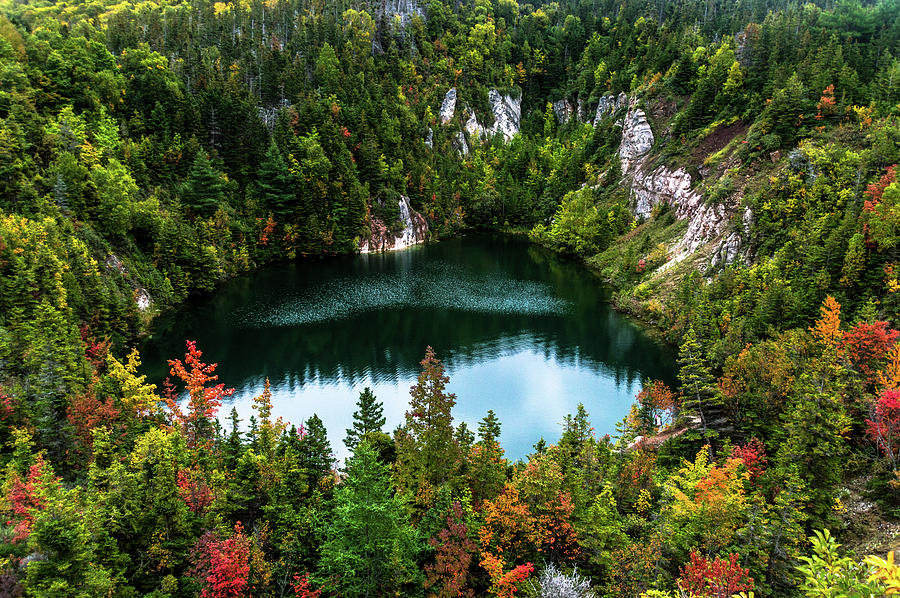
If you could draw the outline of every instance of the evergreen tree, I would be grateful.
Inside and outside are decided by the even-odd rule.
[[[211,163],[205,151],[200,150],[197,154],[190,169],[187,180],[181,190],[181,197],[184,204],[199,214],[205,216],[210,216],[225,199],[224,186],[221,173]]]
[[[270,144],[264,159],[259,168],[257,182],[262,200],[279,216],[290,216],[296,197],[294,190],[295,185],[294,180],[278,147],[273,140]]]
[[[493,410],[489,410],[478,426],[478,440],[472,450],[471,463],[469,474],[473,501],[477,505],[486,500],[492,500],[501,492],[506,481],[506,461],[503,456],[503,450],[499,444],[500,428],[500,423]]]
[[[683,407],[696,412],[699,416],[702,429],[706,434],[710,421],[711,411],[713,407],[712,402],[716,392],[712,376],[692,325],[686,333],[679,351],[678,363],[679,369],[678,377],[684,397]]]
[[[299,446],[301,466],[308,471],[310,479],[312,484],[331,473],[334,462],[333,453],[328,439],[326,429],[321,419],[315,413],[305,422],[305,432]]]
[[[411,389],[410,409],[406,412],[406,423],[397,435],[398,452],[396,465],[399,485],[425,503],[421,506],[430,506],[428,497],[443,484],[449,481],[457,466],[459,454],[459,446],[454,434],[451,411],[456,399],[454,394],[444,392],[450,377],[445,375],[443,365],[435,356],[433,349],[429,346],[421,363],[422,369],[417,382]]]
[[[347,435],[343,442],[352,452],[362,438],[372,432],[381,432],[386,420],[383,414],[383,403],[379,402],[370,388],[366,387],[360,394],[357,402],[358,410],[353,413],[353,427],[346,430]]]
[[[327,528],[327,539],[323,545],[320,565],[323,574],[330,576],[336,593],[347,598],[402,595],[401,588],[416,581],[418,574],[415,564],[415,557],[418,550],[416,533],[406,518],[402,501],[392,491],[388,467],[380,462],[375,451],[364,441],[358,445],[354,454],[347,463],[347,478],[336,488],[334,514]]]

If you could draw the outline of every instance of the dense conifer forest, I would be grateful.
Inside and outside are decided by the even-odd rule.
[[[0,595],[45,597],[618,596],[648,598],[757,596],[866,597],[900,592],[900,570],[888,552],[900,546],[900,185],[900,3],[896,0],[533,0],[288,0],[0,1]],[[648,379],[615,437],[595,435],[585,408],[567,417],[558,438],[537,442],[528,459],[510,462],[500,446],[502,423],[489,411],[475,431],[456,423],[441,357],[426,348],[404,425],[388,431],[377,396],[364,391],[345,441],[353,456],[338,464],[320,419],[288,423],[274,417],[268,390],[256,398],[251,422],[219,412],[231,392],[217,378],[215,349],[188,341],[183,355],[172,355],[170,382],[157,388],[142,375],[136,343],[157,314],[264,264],[354,253],[379,223],[393,232],[401,228],[400,196],[425,218],[433,241],[480,228],[518,234],[587,263],[612,290],[612,301],[678,347],[678,385]],[[497,99],[521,109],[510,135]]]

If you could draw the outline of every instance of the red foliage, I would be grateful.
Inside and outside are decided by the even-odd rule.
[[[474,595],[473,590],[468,585],[469,570],[473,554],[478,548],[468,535],[468,528],[463,519],[463,512],[459,501],[454,501],[446,520],[447,527],[439,532],[438,536],[430,539],[429,544],[436,550],[435,563],[425,566],[426,578],[424,584],[425,590],[434,589],[430,595],[440,598],[470,597]]]
[[[869,184],[865,192],[869,199],[865,201],[863,207],[864,211],[871,212],[875,210],[875,206],[881,202],[884,190],[896,180],[896,164],[887,168],[885,174],[875,183]]]
[[[111,343],[108,339],[99,340],[91,333],[89,325],[85,323],[80,328],[80,334],[84,348],[84,352],[85,356],[92,366],[95,371],[101,371],[106,365],[106,359]]]
[[[196,341],[186,341],[187,351],[183,363],[180,359],[169,360],[170,373],[184,382],[189,395],[188,414],[183,413],[170,390],[170,385],[167,379],[166,398],[169,409],[175,422],[181,425],[189,446],[193,448],[208,445],[211,441],[212,426],[211,421],[215,416],[224,399],[234,393],[234,388],[225,389],[223,384],[207,385],[218,380],[218,376],[214,374],[217,364],[207,364],[201,361],[202,351],[196,348]]]
[[[177,472],[177,483],[179,496],[193,513],[202,513],[213,501],[214,495],[203,477],[202,471],[194,469],[182,469]]]
[[[900,456],[900,390],[886,390],[877,400],[874,411],[873,419],[866,421],[868,427],[867,432],[869,436],[880,450],[888,457],[895,470]]]
[[[201,598],[240,598],[248,587],[248,579],[250,571],[250,539],[244,534],[241,522],[236,522],[234,530],[234,536],[225,540],[220,540],[215,532],[211,531],[206,533],[199,539],[192,552],[195,565],[192,573],[203,585],[200,595]]]
[[[22,480],[17,472],[12,473],[7,486],[7,493],[4,500],[7,513],[10,518],[5,522],[13,528],[12,544],[26,540],[30,534],[34,519],[34,512],[44,507],[47,499],[47,485],[58,481],[45,463],[41,455],[37,455],[34,464],[29,467],[25,480]]]
[[[818,114],[814,117],[818,120],[821,120],[827,116],[834,114],[835,110],[834,85],[832,84],[824,89],[821,97],[817,105]]]
[[[270,235],[273,233],[278,223],[273,218],[272,214],[269,214],[264,227],[260,234],[259,240],[259,244],[263,246],[267,246],[268,244]]]
[[[16,404],[12,397],[9,396],[4,393],[2,386],[0,386],[0,421],[9,424],[15,416]]]
[[[767,460],[763,443],[756,438],[753,438],[744,445],[733,447],[731,457],[742,461],[750,477],[751,481],[755,481],[765,471]]]
[[[296,574],[294,577],[294,584],[292,584],[292,588],[297,598],[320,598],[323,589],[313,589],[308,578],[308,573],[301,576]]]
[[[841,350],[850,360],[857,369],[870,383],[874,384],[880,361],[884,360],[900,336],[900,332],[888,327],[889,323],[885,321],[877,321],[872,324],[860,323],[844,333],[841,343]]]
[[[749,569],[742,568],[738,562],[739,555],[731,553],[728,560],[717,557],[711,561],[692,550],[690,557],[690,562],[682,568],[681,575],[677,583],[679,589],[687,595],[705,598],[728,598],[742,591],[750,591],[753,587],[753,579],[749,577]]]
[[[527,579],[534,570],[534,566],[530,562],[516,567],[510,571],[504,572],[504,562],[502,557],[496,557],[490,554],[485,553],[480,564],[489,574],[491,581],[491,593],[498,598],[512,598],[518,590],[518,586]]]
[[[84,393],[73,397],[67,409],[67,420],[73,427],[80,446],[88,450],[92,447],[93,438],[91,431],[99,427],[114,428],[119,419],[121,411],[116,407],[112,397],[107,397],[104,401],[98,398],[92,388]]]
[[[675,411],[678,406],[678,398],[675,392],[667,385],[661,381],[657,380],[650,382],[644,386],[636,398],[639,404],[648,411],[649,415],[653,417],[653,425],[658,428],[671,422]]]

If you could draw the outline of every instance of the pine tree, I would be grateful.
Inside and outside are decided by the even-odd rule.
[[[712,376],[692,325],[685,335],[679,351],[678,364],[679,368],[678,379],[681,384],[685,409],[696,410],[700,418],[701,426],[705,434],[708,428],[715,389]]]
[[[343,442],[352,452],[365,435],[371,432],[381,432],[386,420],[383,414],[383,403],[379,402],[370,388],[366,387],[361,393],[357,402],[358,410],[353,413],[353,427],[346,430],[347,435]]]
[[[181,198],[185,205],[203,216],[211,215],[225,199],[224,184],[221,174],[211,163],[205,151],[201,151],[197,153],[189,172],[188,179],[181,189]]]
[[[406,518],[402,501],[391,489],[389,468],[378,460],[375,450],[364,441],[358,445],[354,454],[347,463],[347,478],[336,488],[334,515],[327,528],[327,539],[322,548],[321,567],[323,573],[332,577],[336,594],[347,598],[377,596],[404,595],[400,588],[417,579],[415,556],[418,551],[416,544],[416,533]]]
[[[266,153],[264,161],[259,166],[257,183],[259,187],[261,198],[275,213],[281,216],[290,215],[296,196],[294,192],[294,180],[278,147],[273,140]]]
[[[397,471],[399,486],[413,495],[425,506],[430,506],[430,497],[437,488],[449,481],[458,464],[459,446],[455,438],[451,411],[457,399],[454,394],[444,392],[450,377],[445,375],[443,365],[435,356],[433,349],[429,346],[421,363],[422,371],[419,375],[417,384],[411,388],[410,408],[406,415],[406,423],[397,435]]]
[[[503,456],[503,450],[499,444],[500,428],[500,423],[493,411],[489,410],[478,426],[478,440],[473,448],[471,456],[470,483],[474,503],[478,505],[485,500],[492,500],[501,492],[506,481],[506,461]]]
[[[300,464],[307,470],[312,481],[317,481],[329,474],[332,470],[334,459],[330,444],[327,437],[326,429],[321,419],[315,413],[305,422],[305,433],[300,444]]]

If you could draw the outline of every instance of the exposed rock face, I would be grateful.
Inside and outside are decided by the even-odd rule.
[[[490,128],[490,133],[493,134],[500,132],[507,142],[515,135],[519,132],[521,115],[521,96],[515,98],[511,95],[501,95],[497,89],[491,89],[488,95],[495,121],[494,125]]]
[[[462,131],[458,131],[455,136],[452,143],[460,155],[465,156],[469,155],[469,148],[466,140],[465,135]]]
[[[648,219],[654,206],[665,203],[676,206],[686,203],[693,205],[698,201],[702,202],[702,196],[691,190],[691,175],[682,169],[671,171],[664,166],[662,166],[647,174],[640,168],[635,171],[632,181],[632,190],[634,201],[634,206],[633,210],[636,216]]]
[[[455,108],[457,100],[457,91],[455,87],[447,91],[442,103],[440,110],[440,120],[442,125],[445,125],[451,121],[455,113]]]
[[[106,267],[110,270],[115,270],[125,278],[131,286],[133,290],[133,297],[138,308],[142,311],[149,309],[152,303],[151,297],[146,289],[136,284],[131,278],[127,269],[122,261],[114,254],[110,254],[105,261]]]
[[[291,106],[289,101],[285,100],[279,104],[272,106],[258,106],[258,116],[270,133],[274,130],[278,115],[281,109]]]
[[[641,109],[631,108],[624,119],[622,138],[619,154],[623,173],[630,174],[634,214],[642,218],[650,217],[654,205],[667,204],[673,207],[675,218],[688,223],[684,236],[672,247],[674,255],[672,260],[659,271],[663,271],[670,265],[678,262],[718,239],[718,243],[712,250],[710,261],[711,265],[732,263],[740,254],[742,243],[742,237],[749,233],[752,216],[750,209],[745,207],[743,218],[743,234],[735,231],[729,232],[730,223],[738,206],[738,200],[714,204],[705,202],[702,193],[692,187],[692,175],[683,168],[671,169],[664,165],[651,169],[647,156],[654,142],[654,137],[646,116]]]
[[[465,131],[472,137],[480,139],[484,138],[486,130],[478,121],[473,111],[467,107],[466,110],[468,117],[464,125]]]
[[[388,16],[399,15],[401,20],[401,25],[404,27],[408,25],[414,16],[419,16],[425,19],[425,14],[424,9],[420,6],[416,0],[383,0],[383,13]]]
[[[478,122],[477,118],[471,108],[465,107],[468,115],[464,128],[469,135],[481,140],[499,133],[503,135],[505,141],[508,141],[519,132],[521,115],[521,95],[517,99],[511,95],[505,95],[494,89],[490,89],[488,96],[494,118],[494,124],[490,127],[485,127]]]
[[[654,143],[654,136],[645,114],[641,109],[629,110],[624,120],[622,138],[619,154],[623,174],[629,173],[635,163],[648,153]]]
[[[370,253],[402,249],[425,241],[425,237],[428,230],[428,223],[422,215],[411,208],[407,197],[401,196],[398,201],[401,221],[405,224],[403,230],[394,236],[378,218],[370,218],[370,237],[360,241],[360,253]]]
[[[558,121],[563,124],[568,123],[576,112],[576,108],[568,99],[562,99],[552,103],[552,107]]]
[[[424,144],[429,148],[433,149],[433,129],[429,127],[424,138]]]
[[[672,248],[675,255],[669,264],[677,263],[717,238],[721,238],[717,247],[713,250],[710,261],[711,265],[732,263],[740,253],[742,241],[740,233],[732,232],[726,236],[732,216],[737,206],[732,203],[706,203],[701,193],[691,188],[692,176],[684,169],[671,170],[663,165],[646,174],[642,164],[638,164],[632,178],[632,191],[634,199],[634,213],[640,217],[648,218],[654,206],[665,203],[673,207],[676,219],[688,222],[688,227],[683,237]],[[744,234],[748,233],[752,217],[751,211],[746,207],[744,214]]]
[[[622,91],[618,96],[606,95],[600,98],[595,115],[593,123],[595,127],[604,117],[611,117],[619,110],[628,106],[628,96]]]

